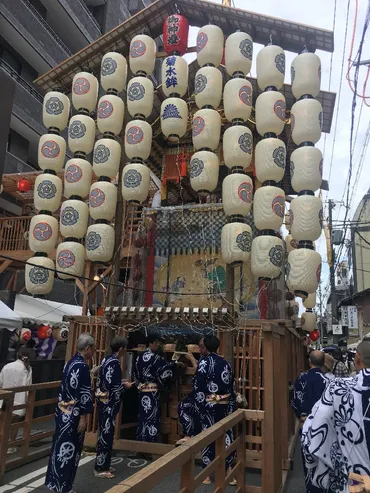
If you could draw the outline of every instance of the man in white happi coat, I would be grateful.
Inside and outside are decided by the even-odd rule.
[[[308,479],[311,485],[310,493],[326,492],[331,493],[349,492],[349,474],[353,473],[363,476],[370,476],[370,340],[363,340],[358,346],[355,358],[356,376],[351,378],[337,378],[329,382],[320,401],[316,403],[311,414],[304,424],[302,436],[302,444],[307,470]]]

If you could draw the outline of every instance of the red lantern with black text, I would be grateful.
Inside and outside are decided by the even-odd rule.
[[[52,333],[52,330],[50,326],[48,325],[40,325],[37,330],[37,337],[40,339],[46,339],[50,337]]]
[[[20,179],[17,184],[17,188],[19,192],[23,193],[27,193],[30,190],[31,186],[30,182],[26,179]]]
[[[318,330],[314,330],[314,331],[310,333],[309,338],[314,342],[318,340],[319,338],[319,332]]]
[[[181,56],[186,53],[188,42],[189,24],[186,18],[178,14],[174,14],[166,18],[163,25],[163,40],[164,48],[165,52],[169,55],[178,54],[176,55]]]

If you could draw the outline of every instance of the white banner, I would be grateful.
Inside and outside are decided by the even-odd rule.
[[[348,328],[351,329],[358,329],[358,314],[357,307],[355,306],[348,306]]]
[[[341,325],[343,326],[347,326],[348,328],[348,306],[342,306],[341,309]]]
[[[333,335],[342,335],[343,331],[342,333],[342,325],[334,325],[333,323],[332,327],[333,331]]]

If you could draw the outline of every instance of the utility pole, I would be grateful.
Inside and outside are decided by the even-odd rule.
[[[332,212],[335,207],[335,202],[330,198],[328,202],[329,204],[329,232],[331,257],[330,270],[330,276],[331,296],[332,318],[332,324],[337,321],[336,313],[337,313],[336,293],[335,284],[335,254],[334,250],[332,233],[333,227],[333,223]],[[333,343],[334,341],[334,337],[333,335]]]

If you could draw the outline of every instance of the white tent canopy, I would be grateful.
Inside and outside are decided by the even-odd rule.
[[[22,317],[9,308],[6,304],[0,301],[0,328],[6,328],[10,330],[13,330],[18,328],[22,328]]]
[[[63,316],[76,316],[82,314],[82,309],[80,306],[67,304],[66,303],[56,302],[38,298],[33,298],[30,296],[17,294],[16,297],[14,310],[21,318],[35,320],[47,324],[51,324],[63,321]]]

